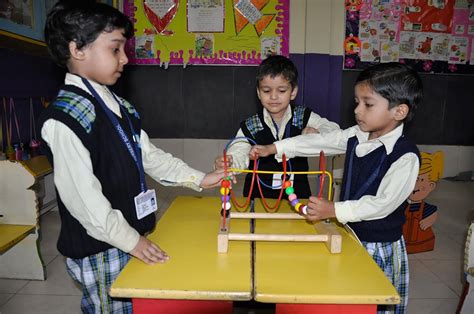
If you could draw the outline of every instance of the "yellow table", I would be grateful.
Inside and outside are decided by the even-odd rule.
[[[231,254],[217,254],[217,236],[220,220],[221,200],[217,197],[178,197],[171,205],[157,225],[155,230],[148,238],[158,244],[172,257],[167,263],[150,266],[134,258],[129,262],[111,288],[110,295],[117,297],[124,297],[133,298],[134,313],[209,313],[213,311],[217,313],[232,313],[232,300],[252,300],[251,256],[250,243],[246,242],[238,242],[230,244]],[[238,221],[232,224],[233,229],[242,232],[249,232],[249,221]]]
[[[28,236],[30,233],[34,233],[36,226],[34,225],[20,225],[0,224],[0,255],[2,254]]]
[[[400,301],[397,292],[383,273],[361,245],[356,242],[342,227],[338,227],[339,231],[343,237],[342,242],[342,252],[338,254],[331,254],[323,243],[314,243],[302,242],[298,243],[266,242],[256,242],[255,267],[255,300],[261,302],[277,303],[276,313],[376,313],[376,304],[396,304]],[[310,224],[303,220],[257,220],[255,224],[255,233],[310,234],[315,234],[314,227]],[[291,212],[290,206],[288,202],[282,202],[278,212]],[[259,200],[255,202],[255,212],[265,212],[262,204]]]
[[[171,205],[149,238],[159,244],[172,257],[167,263],[149,266],[135,259],[127,265],[113,285],[110,292],[111,296],[133,298],[134,313],[232,313],[232,300],[254,300],[261,302],[277,303],[277,313],[349,313],[375,313],[377,304],[394,304],[400,301],[394,288],[364,249],[341,228],[343,241],[341,254],[330,254],[324,243],[304,243],[258,242],[252,254],[250,242],[230,241],[228,253],[217,253],[217,236],[220,220],[220,197],[178,197]],[[315,233],[314,228],[303,221],[256,220],[255,233]],[[240,219],[231,221],[231,232],[249,233],[249,221]],[[279,211],[289,211],[289,205],[283,201]],[[261,204],[256,200],[256,211],[262,211]],[[252,275],[251,264],[255,267]]]

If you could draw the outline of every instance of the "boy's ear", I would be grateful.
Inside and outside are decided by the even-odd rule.
[[[260,91],[258,87],[256,87],[257,95],[259,99],[260,100],[261,100],[260,93]]]
[[[409,112],[409,108],[408,105],[404,104],[401,104],[395,107],[395,112],[394,116],[397,121],[403,121],[407,116]]]
[[[70,55],[72,59],[80,60],[84,59],[85,55],[83,50],[78,48],[76,43],[75,41],[71,41],[70,43],[69,41],[69,49]]]
[[[298,86],[295,86],[292,90],[291,94],[291,98],[289,99],[294,100],[296,98],[298,90]]]

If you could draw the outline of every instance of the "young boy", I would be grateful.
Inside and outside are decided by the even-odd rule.
[[[346,157],[340,201],[336,203],[314,197],[310,198],[307,218],[312,221],[335,217],[343,224],[348,224],[359,238],[366,249],[396,288],[401,298],[401,304],[394,306],[379,307],[379,310],[390,310],[399,313],[405,313],[408,299],[408,284],[409,280],[407,252],[402,234],[402,230],[405,219],[403,204],[415,186],[420,162],[418,148],[403,135],[403,123],[412,117],[415,109],[422,99],[422,84],[418,74],[407,66],[397,63],[378,64],[361,72],[355,84],[355,116],[357,125],[345,130],[334,131],[328,134],[310,134],[280,141],[268,146],[255,146],[250,153],[252,157],[274,155],[281,157],[284,153],[289,158],[296,156],[310,156],[318,153],[322,150],[329,154],[346,153]]]
[[[283,56],[276,55],[267,57],[258,67],[256,76],[257,94],[263,107],[261,111],[241,122],[236,138],[245,137],[260,145],[266,145],[278,140],[308,133],[325,133],[339,129],[338,125],[327,120],[314,113],[309,109],[302,106],[290,106],[290,102],[295,99],[298,91],[297,81],[298,75],[297,69],[291,60]],[[231,145],[227,153],[229,157],[229,166],[241,169],[253,168],[253,162],[249,162],[249,153],[252,146],[246,138],[235,142]],[[278,198],[281,187],[281,175],[261,174],[259,176],[262,182],[262,191],[265,197]],[[308,198],[311,194],[307,175],[295,175],[293,184],[300,198]],[[283,165],[270,156],[259,159],[258,169],[269,171],[283,171]],[[294,171],[308,171],[308,163],[307,158],[298,157],[293,159],[286,169]],[[244,196],[249,196],[252,177],[250,172],[246,177],[244,188]],[[251,198],[260,197],[260,192],[255,181]],[[215,164],[215,168],[219,169],[223,167],[223,157],[217,157]]]
[[[52,57],[60,65],[68,68],[64,84],[53,103],[43,112],[40,121],[41,139],[47,144],[46,153],[54,168],[54,180],[58,195],[58,205],[61,218],[61,229],[58,241],[58,250],[66,257],[67,269],[72,278],[82,285],[83,293],[81,305],[82,312],[93,313],[131,312],[131,303],[112,299],[107,295],[111,284],[132,255],[148,264],[164,263],[169,257],[163,250],[144,236],[155,228],[156,197],[154,190],[146,189],[145,172],[157,181],[165,185],[180,185],[198,190],[217,185],[222,173],[205,174],[189,167],[182,161],[162,151],[151,144],[147,135],[141,128],[140,118],[133,106],[110,91],[107,86],[115,84],[128,61],[124,49],[126,39],[132,36],[133,26],[127,17],[113,7],[93,1],[59,1],[48,15],[45,30],[45,38]]]

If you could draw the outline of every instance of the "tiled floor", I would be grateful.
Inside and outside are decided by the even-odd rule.
[[[418,314],[430,313],[443,314],[454,313],[462,290],[462,267],[464,244],[467,229],[469,224],[474,218],[474,182],[455,182],[442,180],[427,201],[438,206],[439,210],[438,220],[435,225],[436,241],[435,251],[410,256],[410,298],[408,312]],[[66,273],[64,259],[56,250],[55,244],[59,229],[59,219],[57,211],[51,211],[41,217],[41,240],[40,245],[47,272],[47,281],[14,280],[0,279],[0,314],[6,314],[33,313],[37,314],[78,313],[81,292]],[[176,195],[191,194],[196,192],[179,188],[164,188],[160,187],[158,192],[160,208],[167,208]],[[272,309],[248,309],[244,307],[240,307],[233,312],[241,314],[248,313],[272,313]],[[214,191],[204,191],[204,195],[216,195]]]

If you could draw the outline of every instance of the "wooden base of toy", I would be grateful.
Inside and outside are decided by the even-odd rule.
[[[337,230],[333,223],[320,221],[314,224],[314,227],[317,234],[280,234],[230,233],[230,222],[232,218],[235,219],[303,219],[305,218],[297,214],[289,213],[231,213],[230,217],[221,218],[221,227],[218,234],[218,253],[228,253],[228,242],[232,240],[239,241],[269,241],[292,242],[324,242],[330,252],[334,254],[341,252],[342,246],[342,236]]]

